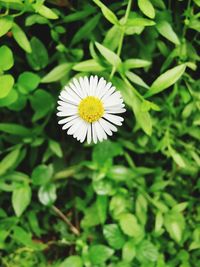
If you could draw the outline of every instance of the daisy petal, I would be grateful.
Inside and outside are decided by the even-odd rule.
[[[104,114],[104,116],[103,117],[109,121],[119,126],[123,125],[122,124],[121,122],[124,120],[122,117],[110,114]]]

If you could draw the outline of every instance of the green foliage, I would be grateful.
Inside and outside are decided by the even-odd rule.
[[[158,0],[91,1],[13,0],[1,0],[0,8],[0,157],[0,266],[5,267],[155,267],[200,267],[200,217],[199,200],[200,182],[199,178],[200,160],[199,144],[200,140],[200,97],[199,64],[200,1]],[[69,136],[58,125],[56,115],[56,104],[60,90],[73,78],[93,74],[112,82],[122,94],[126,107],[123,126],[108,140],[96,145],[79,144]]]

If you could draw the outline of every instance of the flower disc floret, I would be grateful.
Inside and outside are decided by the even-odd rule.
[[[97,121],[102,117],[104,113],[104,109],[103,104],[101,100],[97,98],[92,96],[89,96],[85,98],[80,102],[78,109],[80,117],[87,122],[91,123]]]

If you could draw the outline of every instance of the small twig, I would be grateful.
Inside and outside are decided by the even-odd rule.
[[[52,208],[55,213],[69,226],[71,231],[76,235],[79,236],[80,234],[79,230],[75,227],[63,213],[62,211],[55,206],[53,204]]]

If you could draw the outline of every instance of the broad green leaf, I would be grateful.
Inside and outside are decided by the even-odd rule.
[[[95,59],[88,59],[90,60],[86,60],[78,63],[73,66],[72,69],[76,71],[87,72],[96,72],[103,71],[105,68],[98,63]]]
[[[23,89],[23,93],[27,94],[32,91],[36,89],[38,86],[40,81],[40,77],[36,74],[31,72],[26,71],[26,72],[21,73],[18,78],[18,80],[17,82],[20,87],[20,88],[21,93]]]
[[[31,177],[32,181],[34,185],[43,185],[49,183],[51,179],[53,174],[53,170],[51,165],[48,166],[43,164],[42,165],[38,165],[33,171]]]
[[[145,111],[142,106],[143,102],[135,95],[133,95],[132,100],[132,106],[134,114],[135,114],[136,120],[145,133],[150,136],[152,133],[152,122],[150,114],[147,109],[146,111]]]
[[[101,222],[99,216],[97,212],[97,207],[96,203],[94,204],[90,207],[84,210],[84,215],[85,213],[84,217],[81,222],[81,226],[84,228],[87,228],[95,226],[100,224]]]
[[[200,7],[200,0],[193,0],[198,7]]]
[[[119,44],[119,40],[121,37],[123,33],[122,32],[122,28],[118,27],[120,26],[115,25],[111,27],[107,32],[103,41],[103,45],[113,51],[115,51],[117,48]]]
[[[126,178],[133,179],[131,178],[135,177],[135,173],[129,168],[126,167],[122,165],[114,165],[110,167],[108,172],[107,175],[110,178],[116,181],[125,181],[128,179]]]
[[[96,46],[101,54],[109,63],[117,68],[121,62],[121,60],[119,56],[115,53],[109,49],[97,42],[95,42]]]
[[[58,19],[58,15],[49,8],[43,5],[34,4],[32,5],[36,12],[45,17],[49,19]]]
[[[15,213],[17,217],[20,217],[30,203],[31,199],[31,189],[29,185],[27,184],[22,184],[13,191],[12,196],[12,205],[14,209]]]
[[[0,37],[4,35],[11,29],[13,22],[13,20],[11,16],[8,16],[4,17],[0,17]]]
[[[43,244],[38,242],[37,243],[32,240],[30,233],[27,232],[22,228],[18,226],[14,226],[13,229],[12,239],[16,241],[26,247],[31,248],[31,250],[44,250],[46,247],[47,246]]]
[[[183,202],[178,204],[177,203],[174,207],[173,205],[172,211],[177,212],[181,212],[185,210],[188,206],[189,203],[187,202]]]
[[[122,257],[124,261],[128,262],[132,262],[133,258],[134,259],[136,255],[136,245],[134,241],[134,239],[131,239],[125,243],[122,250]]]
[[[138,0],[138,5],[143,14],[144,14],[148,17],[152,19],[155,17],[155,10],[151,2],[149,1],[151,0]]]
[[[14,23],[12,27],[12,31],[14,39],[15,39],[19,46],[23,49],[28,53],[31,53],[32,51],[29,40],[28,39],[24,31],[15,23]]]
[[[23,136],[27,136],[32,135],[32,130],[29,129],[23,126],[17,124],[11,123],[0,123],[0,131],[11,134],[16,135]]]
[[[137,248],[136,256],[139,261],[142,262],[146,263],[147,262],[157,262],[158,256],[158,250],[156,246],[152,243],[149,241],[145,240],[141,242]]]
[[[100,223],[104,224],[106,220],[107,216],[108,201],[108,197],[104,195],[99,195],[97,198],[96,203],[97,213],[100,220]]]
[[[12,89],[6,97],[2,98],[0,98],[0,107],[4,107],[9,106],[15,102],[18,98],[18,92],[16,90]]]
[[[122,155],[123,151],[121,146],[120,144],[116,142],[112,142],[108,140],[101,143],[99,143],[95,146],[92,154],[92,158],[93,162],[97,163],[99,167],[100,166],[104,166],[107,160],[109,160],[119,155]]]
[[[159,210],[156,214],[155,223],[155,232],[158,233],[159,233],[163,225],[164,220],[163,215]]]
[[[83,267],[83,263],[81,258],[78,256],[70,256],[64,260],[58,267]]]
[[[105,238],[110,246],[115,249],[121,249],[123,246],[125,242],[125,238],[118,226],[117,224],[106,224],[103,229],[103,233],[105,237]]]
[[[47,184],[42,186],[41,186],[38,192],[38,196],[39,200],[42,204],[46,206],[50,206],[55,202],[57,197],[56,192],[56,188],[55,184]]]
[[[88,38],[90,34],[96,27],[99,21],[100,17],[100,15],[98,14],[92,18],[77,31],[73,38],[71,43],[73,44],[71,45],[74,45],[83,39]]]
[[[73,65],[71,64],[73,63],[64,63],[62,64],[61,64],[57,66],[53,69],[45,76],[42,78],[41,82],[44,83],[49,83],[57,81],[64,77],[71,69]]]
[[[96,245],[90,246],[89,251],[89,258],[92,264],[95,265],[103,264],[105,262],[114,254],[114,250],[110,248],[107,246],[99,244],[100,245]]]
[[[49,23],[48,19],[45,18],[40,15],[36,14],[33,14],[26,18],[25,23],[26,26],[31,26],[35,24],[49,24]]]
[[[147,89],[149,89],[149,87],[139,76],[132,72],[128,71],[125,72],[127,73],[125,73],[128,79],[132,82]]]
[[[169,151],[169,152],[171,156],[178,166],[182,168],[186,168],[186,164],[184,160],[181,155],[170,146],[168,147]]]
[[[139,221],[142,225],[145,225],[147,220],[147,201],[145,197],[141,194],[139,194],[136,200],[136,201],[135,205],[136,215]]]
[[[166,21],[161,21],[156,24],[156,27],[159,33],[164,37],[173,43],[177,45],[180,45],[180,41],[179,41],[178,37],[174,31],[171,25],[172,24],[170,24]]]
[[[47,66],[48,62],[48,53],[47,49],[43,43],[38,38],[34,37],[32,37],[30,41],[30,44],[32,49],[32,53],[26,54],[27,59],[29,64],[34,70],[38,70],[42,69]]]
[[[1,75],[0,78],[0,99],[6,97],[9,93],[13,87],[14,83],[14,79],[12,75],[8,74],[4,74],[6,75]]]
[[[50,139],[49,142],[49,146],[52,152],[59,157],[62,157],[63,155],[62,149],[60,143],[55,141],[55,140]]]
[[[9,153],[1,160],[0,165],[0,175],[2,175],[6,173],[9,169],[13,167],[13,166],[17,160],[19,156],[20,152],[20,150],[18,149],[16,149],[14,150]]]
[[[129,213],[123,213],[125,214],[121,214],[119,219],[119,223],[122,230],[125,234],[131,237],[133,237],[137,238],[143,235],[143,230],[139,224],[136,217],[133,214]]]
[[[178,81],[185,71],[186,65],[187,64],[182,64],[180,65],[175,67],[169,70],[162,74],[154,81],[149,90],[145,95],[145,97],[148,97],[158,93],[166,89]]]
[[[0,70],[5,71],[5,70],[9,70],[13,65],[14,63],[13,54],[9,47],[8,47],[5,45],[4,45],[0,47]]]
[[[184,228],[185,230],[185,220],[182,214],[178,212],[169,212],[165,214],[164,219],[164,223],[165,227],[169,234],[171,238],[177,242],[178,243],[180,243],[182,239]]]
[[[134,58],[136,59],[128,59],[122,63],[122,64],[126,71],[127,70],[137,68],[143,68],[147,67],[151,65],[151,62],[146,60],[140,59]]]
[[[35,112],[33,117],[32,118],[33,121],[36,121],[42,118],[48,114],[53,108],[55,103],[54,104],[54,100],[52,96],[52,95],[44,90],[39,89],[37,90],[36,90],[34,94],[30,97],[31,106]]]
[[[100,7],[103,14],[106,19],[113,24],[117,24],[115,25],[119,24],[119,22],[117,18],[113,12],[99,0],[92,0]]]

